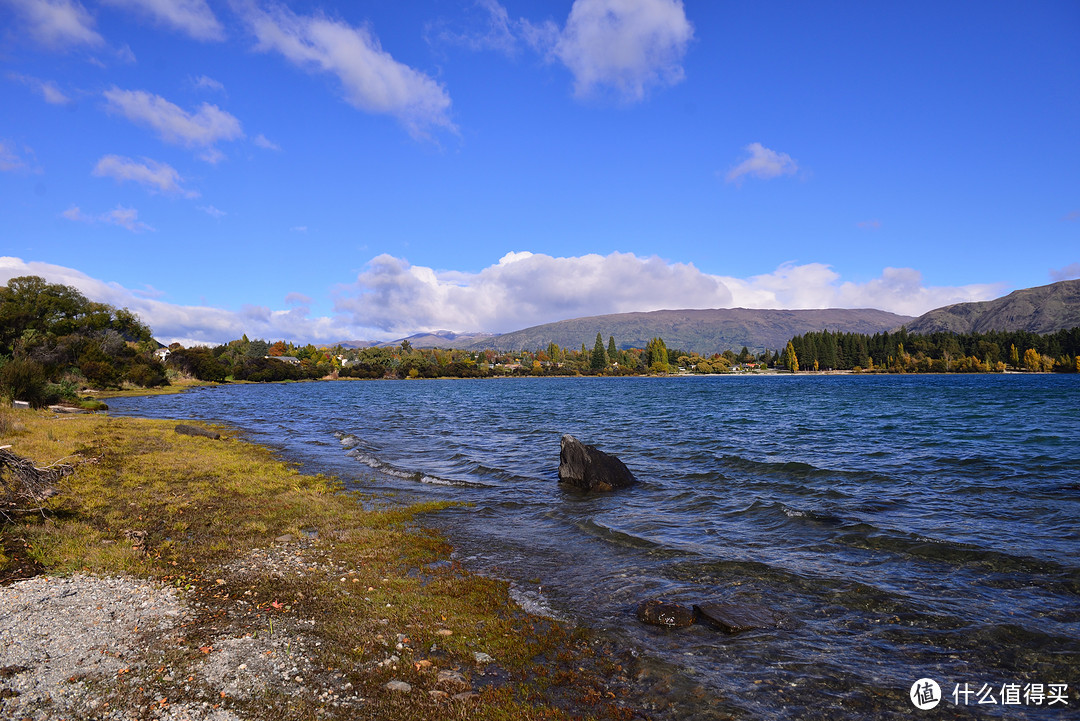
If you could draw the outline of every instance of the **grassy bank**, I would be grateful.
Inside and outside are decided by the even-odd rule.
[[[412,719],[633,718],[631,669],[584,633],[523,612],[508,599],[506,583],[470,574],[449,560],[450,548],[442,537],[423,529],[417,520],[441,505],[396,506],[342,492],[333,478],[304,475],[265,449],[226,436],[219,440],[176,433],[173,422],[0,410],[0,444],[42,466],[61,461],[75,465],[43,512],[17,515],[1,529],[0,581],[7,583],[36,574],[127,574],[178,587],[193,615],[178,638],[146,644],[157,653],[135,680],[116,679],[100,688],[113,708],[140,710],[148,703],[207,702],[252,719],[374,718]],[[192,683],[198,667],[232,639],[266,637],[300,625],[313,676],[300,690],[274,683],[252,699]],[[361,701],[345,708],[326,703],[327,690],[347,688]],[[455,698],[439,670],[461,673],[469,692]],[[392,679],[412,685],[410,693],[386,689]]]

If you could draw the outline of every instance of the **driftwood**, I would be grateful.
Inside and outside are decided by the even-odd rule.
[[[72,473],[74,469],[73,465],[57,462],[43,468],[36,467],[32,461],[9,451],[10,446],[2,446],[0,450],[0,516],[11,522],[13,514],[42,511],[47,500],[59,492],[57,485],[61,478]]]

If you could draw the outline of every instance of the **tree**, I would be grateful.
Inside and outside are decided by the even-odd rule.
[[[1016,345],[1012,343],[1010,351],[1010,362],[1014,369],[1020,369],[1020,360],[1018,351]]]
[[[614,338],[613,336],[609,336],[609,339],[607,351],[607,358],[609,363],[612,363],[616,361],[618,357],[617,353],[618,353]]]
[[[798,361],[794,347],[791,341],[789,341],[784,354],[784,363],[788,370],[794,373],[798,372],[799,366]]]
[[[608,363],[607,356],[601,334],[598,331],[591,357],[590,366],[591,370],[598,373],[607,368]]]
[[[1042,369],[1042,359],[1039,353],[1034,348],[1028,348],[1024,354],[1024,366],[1030,371],[1038,371]]]

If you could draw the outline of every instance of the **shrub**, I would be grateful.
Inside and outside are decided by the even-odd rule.
[[[46,390],[46,376],[44,368],[39,364],[33,361],[15,359],[5,364],[0,370],[0,395],[9,400],[20,400],[29,402],[33,407],[38,408],[47,405],[48,397]]]

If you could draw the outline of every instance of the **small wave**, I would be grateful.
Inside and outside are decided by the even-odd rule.
[[[419,472],[409,471],[397,468],[354,446],[345,455],[353,458],[384,475],[407,481],[419,482],[431,485],[474,488],[486,488],[491,486],[483,483],[460,480],[448,479]]]

